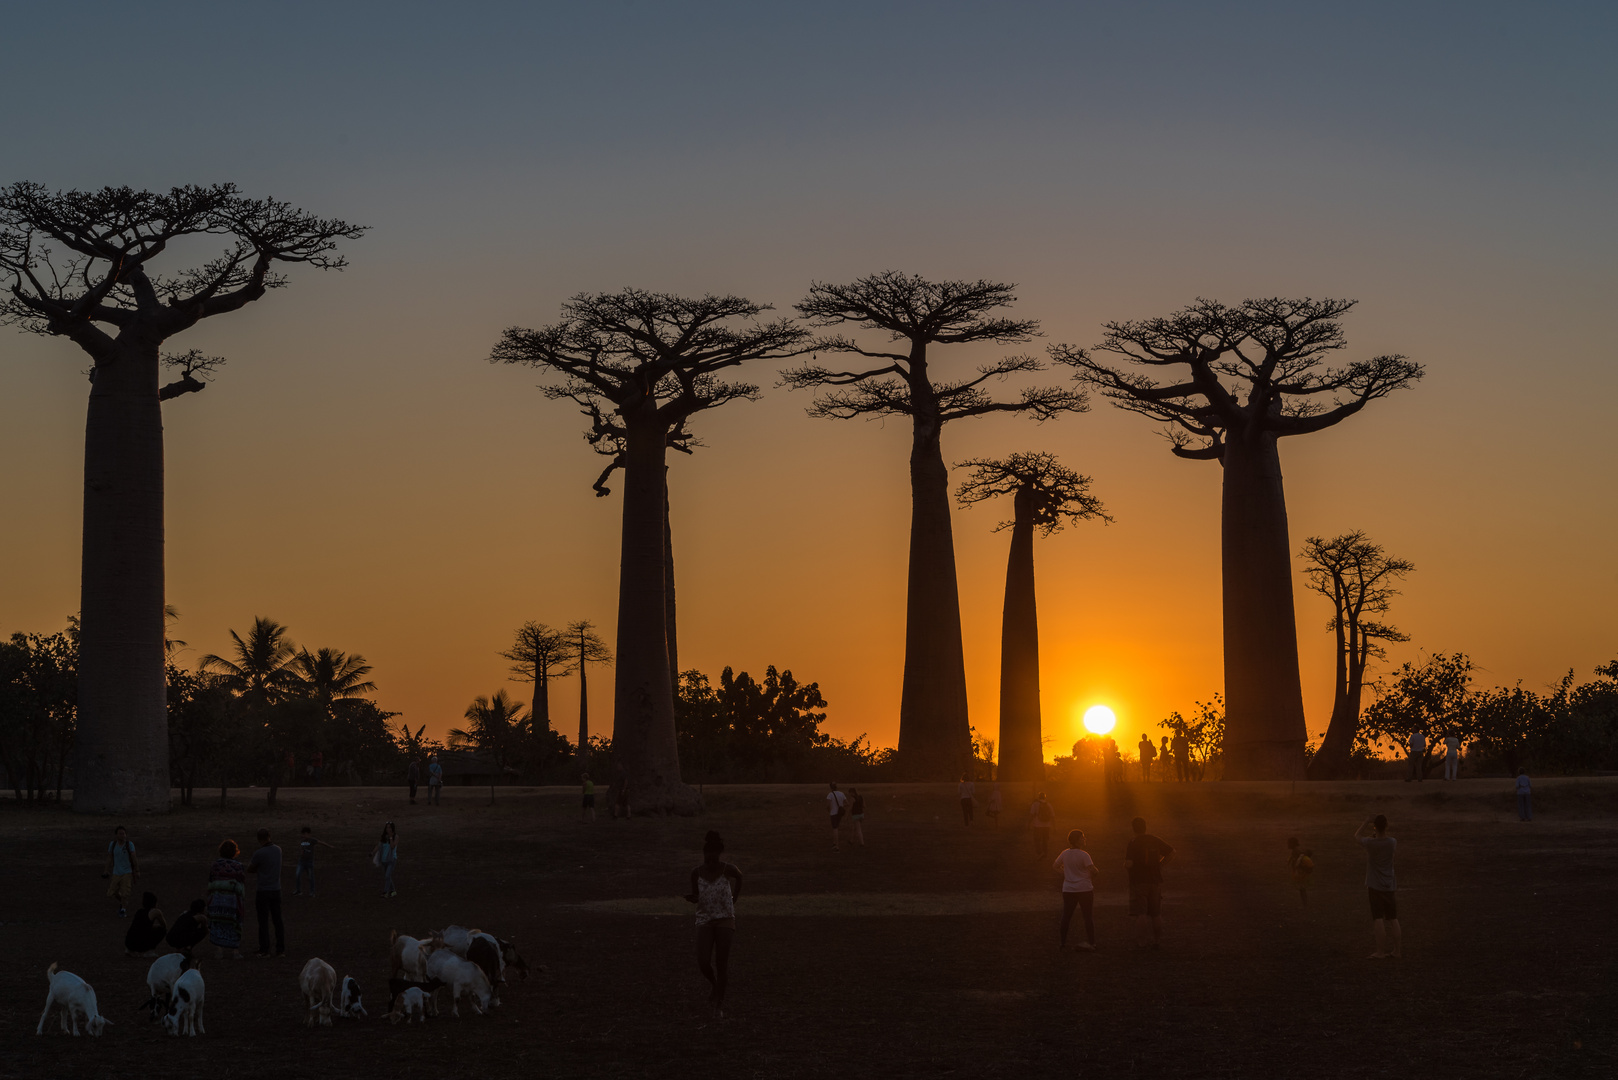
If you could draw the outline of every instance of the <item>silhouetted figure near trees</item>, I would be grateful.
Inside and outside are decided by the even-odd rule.
[[[1347,346],[1338,318],[1353,308],[1353,300],[1251,299],[1234,308],[1205,299],[1167,317],[1106,324],[1107,334],[1094,351],[1123,358],[1124,366],[1112,366],[1086,350],[1059,344],[1051,356],[1078,369],[1078,376],[1124,408],[1170,425],[1172,451],[1184,459],[1220,461],[1223,468],[1222,545],[1225,693],[1228,711],[1223,770],[1225,779],[1299,779],[1304,775],[1305,726],[1293,603],[1291,555],[1278,446],[1280,438],[1317,432],[1345,420],[1370,402],[1417,382],[1423,368],[1399,355],[1385,355],[1335,368],[1322,367],[1334,352]],[[1163,370],[1167,382],[1135,369]]]
[[[1308,775],[1311,780],[1339,779],[1349,775],[1351,755],[1359,727],[1365,673],[1369,660],[1386,656],[1381,641],[1406,642],[1409,636],[1376,618],[1387,613],[1392,597],[1398,594],[1394,583],[1415,569],[1414,563],[1391,557],[1359,531],[1327,539],[1308,537],[1302,552],[1307,587],[1333,601],[1334,614],[1328,626],[1336,635],[1336,658],[1333,711],[1323,741],[1310,761]]]
[[[958,463],[957,468],[972,468],[972,475],[957,489],[956,499],[965,507],[996,496],[1013,496],[1013,520],[1000,522],[996,530],[1012,529],[1003,611],[1000,696],[1000,763],[997,777],[1009,781],[1040,781],[1043,777],[1043,740],[1040,701],[1039,643],[1033,549],[1035,529],[1047,537],[1070,521],[1097,517],[1110,522],[1099,500],[1087,492],[1091,480],[1060,465],[1049,453],[1020,453],[1003,460],[974,459]]]
[[[667,623],[666,566],[666,456],[670,436],[698,412],[758,396],[756,385],[720,380],[724,370],[746,363],[794,356],[805,349],[809,333],[791,320],[756,321],[768,308],[734,296],[687,298],[628,289],[616,294],[579,294],[564,304],[562,321],[537,330],[509,328],[491,355],[493,361],[528,365],[560,376],[543,388],[548,397],[576,401],[593,419],[592,433],[607,415],[623,444],[624,492],[612,754],[635,805],[645,811],[695,813],[699,804],[697,792],[680,780]]]
[[[339,239],[358,239],[364,230],[341,221],[317,218],[282,202],[243,198],[233,185],[187,186],[160,193],[110,187],[93,192],[51,192],[37,183],[15,183],[0,191],[0,271],[11,279],[0,305],[0,318],[33,333],[67,337],[92,360],[84,459],[83,537],[74,808],[81,812],[167,811],[170,793],[164,641],[164,467],[162,402],[204,389],[208,375],[224,361],[195,351],[164,356],[163,344],[206,318],[239,310],[286,281],[272,270],[277,263],[341,269],[344,260],[332,254]],[[170,248],[190,248],[189,238],[221,237],[224,250],[197,266],[157,274],[151,264]],[[160,386],[162,367],[177,369],[179,378]]]
[[[907,595],[905,660],[900,710],[899,767],[912,779],[948,780],[972,764],[972,754],[949,499],[949,479],[941,448],[941,428],[948,421],[994,413],[1028,414],[1040,420],[1087,409],[1085,394],[1061,387],[1027,387],[1013,401],[995,401],[984,384],[1014,374],[1042,371],[1046,365],[1034,357],[1014,356],[978,368],[975,378],[940,380],[933,370],[932,347],[977,342],[1020,343],[1037,333],[1038,322],[993,317],[991,313],[1014,302],[1013,286],[985,281],[932,282],[890,270],[845,285],[815,284],[797,309],[818,327],[853,326],[886,332],[894,348],[866,347],[841,334],[819,338],[814,344],[819,351],[856,354],[879,362],[865,371],[840,371],[814,363],[785,372],[784,383],[791,388],[822,391],[808,413],[823,418],[909,416],[912,433],[910,464],[912,507]]]

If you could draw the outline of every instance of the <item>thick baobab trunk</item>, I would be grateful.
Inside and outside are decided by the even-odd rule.
[[[908,778],[919,780],[957,779],[971,764],[970,732],[947,473],[941,454],[938,424],[917,419],[911,459],[912,509],[908,575],[906,641],[898,750],[900,767]]]
[[[126,347],[95,369],[86,423],[77,728],[74,809],[78,812],[119,814],[168,811],[170,802],[164,650],[164,462],[162,417],[158,391],[159,354],[155,341],[145,348]]]
[[[1354,741],[1358,734],[1366,659],[1365,639],[1351,624],[1346,640],[1340,628],[1333,713],[1324,737],[1309,766],[1308,777],[1312,780],[1342,779],[1349,776]],[[1339,618],[1340,624],[1348,620]]]
[[[1015,496],[1015,520],[1012,532],[1003,611],[1000,698],[1000,762],[997,779],[1009,781],[1039,781],[1043,779],[1043,745],[1040,694],[1039,650],[1033,548],[1033,529],[1029,491],[1020,489]]]
[[[697,793],[680,779],[667,634],[667,593],[665,587],[665,436],[661,423],[653,417],[627,417],[621,561],[614,705],[613,754],[617,783],[627,786],[629,804],[640,812],[695,814],[701,804]]]
[[[1222,556],[1226,714],[1223,777],[1235,780],[1290,780],[1303,778],[1306,731],[1297,653],[1291,559],[1282,476],[1275,437],[1263,433],[1252,439],[1232,431],[1223,455]]]
[[[670,672],[673,685],[677,688],[680,672],[678,661],[678,645],[676,611],[676,592],[672,546],[672,536],[669,511],[669,499],[665,472],[664,505],[664,568],[666,633]]]
[[[535,697],[531,713],[535,733],[543,732],[548,733],[551,729],[548,687],[548,667],[544,662],[536,663],[535,676]]]

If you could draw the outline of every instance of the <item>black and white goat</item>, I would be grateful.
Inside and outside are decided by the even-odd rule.
[[[197,966],[193,965],[177,978],[173,985],[168,1011],[163,1018],[164,1030],[171,1035],[193,1036],[205,1033],[203,1014],[205,991],[204,981]]]
[[[155,960],[148,970],[146,981],[150,997],[137,1008],[148,1010],[153,1021],[160,1019],[168,1010],[174,984],[184,972],[194,965],[185,954],[176,952],[167,954]]]

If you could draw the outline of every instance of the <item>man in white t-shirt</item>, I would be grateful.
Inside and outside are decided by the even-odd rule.
[[[1085,951],[1095,951],[1093,912],[1094,889],[1097,871],[1092,858],[1084,846],[1084,833],[1078,829],[1068,833],[1068,846],[1055,860],[1054,869],[1063,874],[1063,912],[1060,927],[1060,947],[1065,949],[1070,924],[1075,906],[1082,911],[1087,941],[1075,947]]]
[[[839,790],[836,782],[830,782],[827,798],[832,836],[833,851],[840,851],[840,824],[845,812],[847,804],[847,796]]]

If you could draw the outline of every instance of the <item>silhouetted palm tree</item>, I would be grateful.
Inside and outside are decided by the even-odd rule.
[[[450,728],[448,735],[451,745],[472,745],[492,758],[496,769],[491,774],[491,802],[494,802],[494,772],[503,772],[522,738],[528,718],[524,715],[522,702],[512,700],[506,690],[499,690],[491,697],[477,696],[464,713],[468,728]]]
[[[299,692],[320,702],[325,712],[329,715],[333,700],[362,697],[376,689],[375,684],[365,678],[373,670],[361,655],[330,648],[321,648],[312,653],[306,649],[299,652],[292,658],[291,667]]]
[[[299,653],[288,637],[288,628],[270,619],[257,616],[245,639],[233,630],[229,631],[234,644],[234,660],[212,654],[200,658],[201,670],[217,673],[225,687],[254,704],[264,705],[277,703],[291,694],[298,685],[299,677],[293,665]]]

